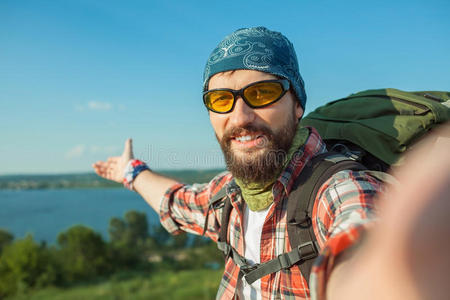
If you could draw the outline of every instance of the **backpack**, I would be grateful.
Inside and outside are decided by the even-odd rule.
[[[392,181],[392,177],[385,173],[390,167],[401,164],[401,155],[426,133],[438,125],[450,121],[450,92],[406,92],[394,89],[380,89],[360,92],[329,103],[316,109],[301,120],[300,125],[315,127],[327,145],[329,152],[317,155],[306,164],[288,197],[287,210],[287,225],[288,235],[292,250],[264,263],[252,265],[229,244],[227,236],[229,219],[232,208],[230,199],[226,196],[225,187],[210,199],[210,208],[216,209],[223,207],[221,225],[217,245],[226,257],[230,256],[239,267],[241,274],[249,284],[268,274],[297,265],[309,286],[309,277],[314,258],[318,256],[319,248],[313,231],[311,217],[316,195],[320,187],[334,174],[343,170],[364,171],[383,181]]]

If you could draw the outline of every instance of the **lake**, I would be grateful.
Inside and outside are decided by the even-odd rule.
[[[110,217],[122,217],[128,210],[136,210],[146,213],[150,225],[159,223],[158,215],[153,210],[138,194],[121,188],[111,188],[109,189],[66,189],[44,190],[0,190],[0,227],[9,231],[17,238],[23,237],[27,233],[31,233],[36,241],[45,241],[49,243],[55,243],[58,233],[65,230],[74,225],[81,224],[88,226],[101,233],[106,241],[108,235],[107,233]]]

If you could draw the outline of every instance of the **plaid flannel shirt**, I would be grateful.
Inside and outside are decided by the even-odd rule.
[[[332,176],[320,189],[317,195],[312,214],[313,228],[318,242],[321,249],[312,269],[309,288],[297,266],[261,277],[261,287],[262,299],[309,299],[311,294],[313,299],[325,299],[326,283],[337,255],[355,243],[366,227],[373,223],[375,206],[373,201],[374,195],[382,188],[377,180],[363,172],[341,171]],[[233,176],[229,173],[224,171],[207,184],[199,185],[176,184],[167,191],[161,204],[160,219],[163,226],[171,233],[176,233],[180,230],[196,234],[202,234],[206,220],[207,224],[206,236],[217,242],[220,227],[222,207],[213,208],[209,207],[209,201],[224,185],[228,185],[226,190],[233,207],[231,212],[228,231],[229,243],[242,255],[244,254],[243,215],[244,203],[238,186],[229,184]],[[311,127],[309,136],[304,146],[300,148],[273,186],[274,205],[272,205],[264,222],[261,238],[260,258],[263,263],[291,250],[286,223],[287,198],[295,180],[305,165],[313,156],[326,151],[325,145],[316,130]],[[239,278],[239,268],[229,257],[225,263],[225,268],[216,299],[236,299],[236,288]]]

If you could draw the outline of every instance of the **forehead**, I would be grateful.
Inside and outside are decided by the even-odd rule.
[[[209,81],[208,89],[226,88],[235,89],[240,89],[245,86],[254,82],[273,79],[279,79],[275,75],[259,71],[251,70],[232,70],[234,71],[229,71],[218,73],[212,76]]]

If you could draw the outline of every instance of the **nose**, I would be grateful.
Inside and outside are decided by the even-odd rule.
[[[253,108],[249,107],[240,96],[236,99],[236,101],[235,106],[230,116],[230,122],[233,127],[242,127],[251,123],[255,120],[255,116],[256,116]]]

